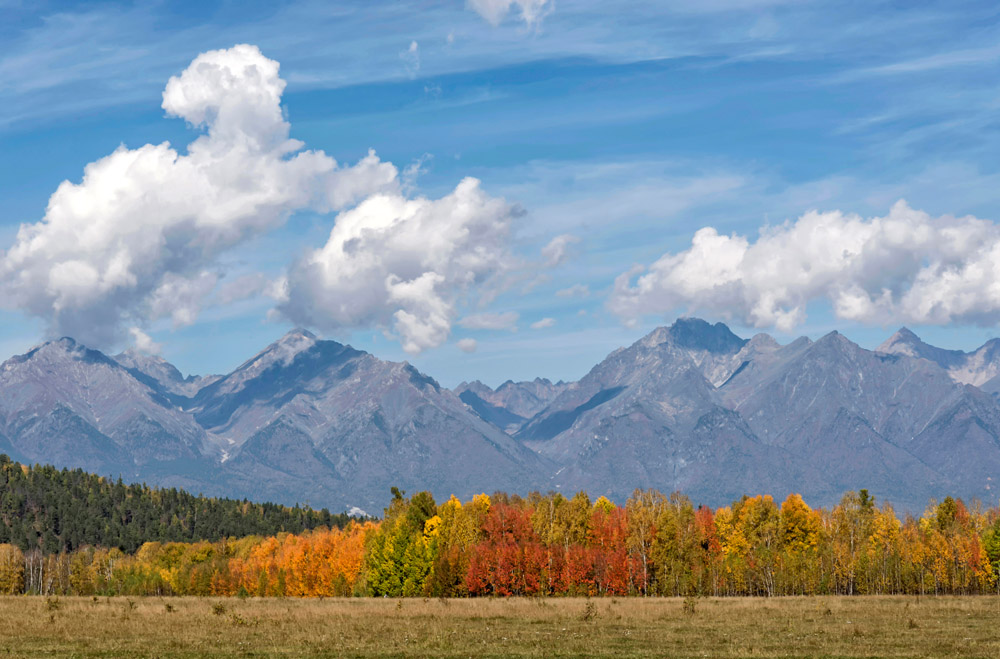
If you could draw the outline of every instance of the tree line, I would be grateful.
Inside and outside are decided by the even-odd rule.
[[[325,527],[300,532],[192,542],[147,541],[133,553],[91,546],[45,555],[37,547],[27,553],[9,544],[0,545],[0,592],[99,595],[332,596],[609,596],[877,594],[967,594],[1000,592],[1000,510],[949,498],[930,504],[921,516],[898,517],[889,503],[878,504],[865,490],[847,493],[832,509],[811,508],[795,493],[779,504],[768,495],[745,497],[718,509],[695,505],[682,494],[665,495],[654,490],[638,490],[623,505],[579,494],[477,495],[465,503],[453,497],[439,505],[427,491],[408,498],[396,488],[382,521],[349,521],[343,528]]]
[[[290,507],[267,503],[260,504],[242,500],[196,496],[175,488],[152,488],[142,484],[128,484],[77,470],[57,469],[51,466],[27,466],[12,461],[0,453],[0,544],[10,544],[24,551],[36,550],[43,555],[73,552],[84,547],[114,548],[132,555],[148,541],[171,542],[217,541],[223,538],[255,535],[272,535],[282,532],[300,533],[315,528],[344,527],[350,519],[346,514],[332,514],[326,509],[317,511],[305,506]]]

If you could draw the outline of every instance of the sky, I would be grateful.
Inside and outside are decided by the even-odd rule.
[[[725,322],[743,336],[768,331],[783,341],[837,330],[871,349],[903,324],[942,348],[973,349],[998,333],[1000,292],[1000,7],[994,2],[828,2],[801,0],[598,1],[562,0],[78,2],[0,0],[0,357],[20,353],[49,338],[68,335],[110,354],[129,347],[160,354],[188,374],[227,372],[293,327],[301,326],[390,360],[407,360],[450,387],[464,380],[578,379],[608,353],[685,314]]]

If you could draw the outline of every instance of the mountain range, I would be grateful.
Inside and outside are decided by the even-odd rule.
[[[475,380],[449,390],[407,363],[394,363],[302,330],[292,331],[226,375],[186,377],[164,359],[132,350],[112,357],[65,338],[45,343],[0,365],[0,452],[23,462],[43,462],[212,494],[376,512],[388,502],[390,487],[466,497],[481,491],[581,490],[623,501],[637,488],[683,491],[697,502],[720,506],[744,494],[799,492],[811,502],[829,505],[847,490],[864,488],[906,510],[920,512],[930,499],[948,495],[994,500],[992,477],[1000,471],[1000,339],[969,353],[931,347],[904,327],[872,352],[833,332],[814,342],[804,337],[783,346],[766,334],[741,339],[723,324],[684,317],[611,354],[577,382],[506,382],[495,389]]]

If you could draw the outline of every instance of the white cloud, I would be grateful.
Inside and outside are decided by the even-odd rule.
[[[547,317],[535,322],[530,325],[531,328],[536,330],[549,328],[553,327],[556,323],[555,318]]]
[[[508,14],[513,7],[517,7],[520,13],[520,18],[529,28],[539,22],[554,9],[554,0],[468,0],[467,5],[493,26],[498,26]]]
[[[590,289],[588,285],[582,284],[576,284],[570,287],[556,291],[556,295],[560,297],[588,297],[590,294]]]
[[[159,286],[148,295],[148,319],[153,320],[166,317],[171,319],[174,329],[193,324],[202,308],[203,304],[218,282],[219,278],[214,272],[204,271],[195,275],[186,277],[170,272],[164,273]]]
[[[755,243],[740,235],[722,236],[709,226],[695,233],[691,247],[682,253],[664,255],[633,283],[631,279],[643,269],[618,276],[609,304],[610,309],[627,320],[686,307],[691,311],[704,310],[737,319],[749,325],[787,330],[804,321],[809,302],[826,299],[840,319],[882,324],[901,322],[924,324],[970,323],[995,324],[1000,321],[1000,225],[972,217],[932,217],[897,201],[887,216],[867,219],[837,211],[823,213],[811,211],[793,222],[762,229]]]
[[[420,69],[420,56],[419,45],[417,41],[413,39],[408,48],[400,52],[399,56],[403,63],[408,75],[412,78],[415,78]]]
[[[428,172],[427,163],[433,159],[433,154],[425,153],[414,160],[404,168],[401,177],[401,187],[402,191],[408,194],[416,190],[418,178]]]
[[[478,344],[476,340],[471,338],[462,338],[457,343],[458,348],[464,352],[468,353],[472,353],[477,350]]]
[[[286,83],[278,76],[279,64],[264,57],[255,46],[244,45],[200,54],[183,73],[170,79],[163,94],[163,110],[206,132],[180,152],[166,142],[133,149],[120,147],[113,153],[86,166],[80,183],[63,182],[51,197],[43,220],[21,226],[12,248],[0,256],[0,291],[4,305],[46,320],[51,334],[70,335],[95,346],[106,346],[122,339],[124,327],[140,326],[157,317],[170,316],[176,326],[192,322],[217,279],[219,254],[284,222],[293,211],[309,208],[321,213],[343,208],[378,190],[398,189],[396,168],[371,154],[354,167],[342,168],[323,151],[302,151],[303,143],[292,139],[279,102]]]
[[[545,261],[545,266],[552,267],[562,264],[568,258],[570,245],[578,243],[582,240],[579,237],[571,234],[562,234],[552,239],[546,246],[542,248],[541,253]]]
[[[152,355],[157,355],[161,353],[162,349],[162,344],[156,342],[138,327],[132,327],[129,331],[132,338],[134,348],[140,352]]]
[[[466,178],[447,196],[434,200],[424,198],[408,199],[398,193],[373,195],[355,208],[338,215],[326,246],[309,252],[291,268],[281,286],[278,310],[295,323],[326,329],[377,326],[397,334],[406,352],[417,353],[446,342],[460,301],[490,285],[515,263],[508,249],[511,222],[518,209],[483,192],[477,179]]]
[[[519,318],[519,314],[515,311],[497,313],[489,312],[470,315],[463,318],[459,321],[459,325],[467,329],[480,330],[505,330],[516,331]]]

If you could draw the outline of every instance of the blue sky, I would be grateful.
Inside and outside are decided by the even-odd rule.
[[[13,250],[19,225],[42,222],[50,198],[63,180],[79,183],[86,165],[116,151],[169,141],[180,152],[202,132],[161,108],[163,87],[202,53],[246,43],[278,63],[286,86],[280,99],[292,138],[348,164],[375,150],[381,160],[396,165],[405,197],[444,198],[465,176],[478,178],[484,192],[511,205],[505,285],[454,289],[446,339],[417,353],[405,351],[394,329],[373,316],[347,327],[328,320],[317,330],[388,359],[408,360],[449,386],[476,377],[494,385],[511,378],[577,379],[606,354],[685,312],[728,322],[743,336],[766,330],[785,338],[837,330],[871,348],[904,322],[931,343],[970,350],[997,333],[991,292],[970,293],[983,312],[918,313],[900,302],[869,312],[845,312],[831,296],[803,288],[804,315],[776,328],[753,310],[762,293],[742,307],[669,292],[670,277],[648,282],[657,292],[636,294],[627,314],[616,302],[615,277],[691,247],[694,233],[706,226],[755,241],[762,227],[779,227],[813,210],[884,218],[899,199],[932,218],[974,216],[990,224],[1000,217],[1000,7],[990,2],[827,2],[747,0],[611,3],[533,0],[539,16],[527,22],[516,2],[496,25],[464,0],[432,2],[0,2],[0,250]],[[204,301],[193,319],[150,317],[138,324],[185,373],[225,372],[296,324],[301,315],[274,313],[275,300],[262,292],[234,302]],[[222,286],[241,277],[280,278],[306,251],[323,247],[340,213],[304,208],[213,255],[209,266]],[[20,298],[0,311],[0,355],[19,353],[54,332],[51,314]],[[517,321],[505,329],[473,329],[468,316],[517,313]],[[540,251],[556,236],[573,236],[564,258],[548,266]],[[766,286],[768,280],[743,269],[741,287]],[[854,274],[864,289],[886,285],[878,277]],[[889,286],[901,296],[914,282],[902,275]],[[973,256],[951,254],[945,265],[977,264]],[[127,345],[127,331],[101,347],[110,351]],[[924,263],[939,257],[921,246],[913,258]],[[461,339],[476,340],[473,353],[458,348]]]

